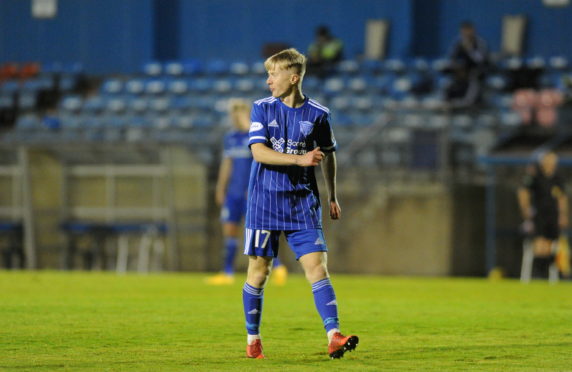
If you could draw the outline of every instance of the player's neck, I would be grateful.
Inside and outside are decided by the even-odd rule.
[[[303,94],[302,95],[301,87],[299,86],[295,86],[287,95],[280,97],[281,101],[288,107],[297,108],[303,105],[305,98]]]

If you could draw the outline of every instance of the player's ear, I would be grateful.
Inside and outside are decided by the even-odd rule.
[[[294,85],[298,84],[298,83],[300,80],[300,75],[295,73],[290,76],[290,78],[291,84]]]

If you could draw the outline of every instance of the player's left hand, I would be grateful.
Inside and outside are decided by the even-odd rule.
[[[337,200],[332,200],[334,201],[330,201],[330,215],[331,219],[336,220],[341,218],[341,208]]]
[[[559,226],[562,230],[563,229],[567,228],[569,223],[568,218],[566,215],[560,215],[559,218]]]

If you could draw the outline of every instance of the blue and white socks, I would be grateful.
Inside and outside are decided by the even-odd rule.
[[[339,323],[337,303],[335,293],[329,278],[325,278],[312,284],[312,293],[313,291],[315,305],[322,319],[326,331],[328,335],[329,341],[334,332],[339,332]]]
[[[243,303],[246,322],[246,327],[248,335],[248,344],[252,343],[255,339],[259,338],[260,331],[259,331],[261,320],[263,300],[263,296],[264,288],[256,288],[245,282],[243,289]]]

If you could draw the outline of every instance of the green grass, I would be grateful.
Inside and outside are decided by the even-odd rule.
[[[360,346],[340,360],[329,360],[326,351],[326,338],[314,306],[309,286],[301,276],[293,276],[286,287],[266,287],[262,332],[267,360],[249,360],[244,357],[245,335],[241,299],[242,276],[230,287],[208,287],[203,284],[204,275],[193,274],[133,275],[119,276],[109,273],[0,272],[0,370],[33,371],[67,370],[132,371],[382,371],[572,371],[572,283],[562,283],[552,286],[540,281],[526,286],[511,280],[492,282],[476,279],[394,278],[334,275],[333,280],[337,292],[343,331],[354,332],[360,336]]]

